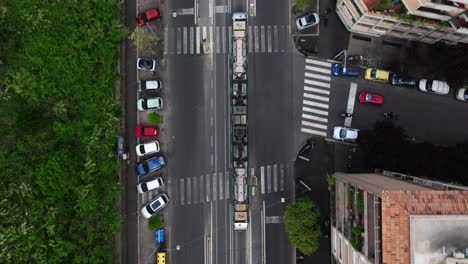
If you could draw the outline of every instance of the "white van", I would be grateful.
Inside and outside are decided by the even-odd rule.
[[[449,88],[450,90],[448,83],[443,81],[438,80],[434,80],[422,79],[420,81],[419,79],[418,87],[420,91],[425,92],[431,93],[439,95],[447,95],[449,92]]]
[[[146,80],[144,81],[138,81],[138,89],[139,91],[150,90],[157,90],[162,88],[162,84],[160,80]]]

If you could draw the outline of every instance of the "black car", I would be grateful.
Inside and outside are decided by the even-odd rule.
[[[415,79],[405,77],[401,77],[395,74],[393,74],[390,79],[390,84],[394,85],[411,87],[415,87],[417,84],[417,80]]]

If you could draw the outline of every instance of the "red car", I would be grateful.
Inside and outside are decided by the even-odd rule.
[[[139,14],[137,18],[137,22],[139,26],[144,26],[149,22],[159,20],[161,17],[160,13],[158,8],[151,8],[142,13]]]
[[[137,138],[142,137],[158,137],[160,133],[159,127],[157,126],[141,126],[137,125],[139,126],[135,126],[135,135]]]
[[[360,103],[367,104],[369,104],[382,105],[384,100],[383,96],[376,94],[374,94],[364,91],[359,94],[359,99]]]

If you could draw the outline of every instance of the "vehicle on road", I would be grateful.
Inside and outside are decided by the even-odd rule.
[[[162,88],[162,84],[160,80],[144,80],[142,81],[138,81],[138,89],[139,91],[152,90],[158,90]]]
[[[149,142],[136,145],[136,152],[138,156],[143,156],[159,152],[160,150],[160,145],[158,141],[157,140]]]
[[[137,69],[141,70],[145,70],[154,72],[156,67],[156,62],[154,59],[142,58],[138,58],[137,63]]]
[[[168,204],[169,200],[166,194],[164,193],[161,194],[157,196],[143,207],[141,211],[142,214],[144,218],[148,219],[149,218],[153,215],[158,212],[162,209]]]
[[[371,93],[364,91],[362,91],[359,95],[359,102],[363,104],[367,104],[382,105],[384,100],[383,96],[377,94]]]
[[[136,126],[135,127],[135,137],[139,138],[144,137],[158,137],[160,132],[159,132],[160,130],[158,126],[144,126],[138,125]]]
[[[145,182],[140,183],[137,185],[137,189],[138,193],[142,194],[152,190],[157,189],[163,186],[164,184],[164,182],[162,178],[160,177],[156,177],[155,179]]]
[[[418,87],[420,91],[425,92],[432,93],[438,95],[447,95],[449,92],[449,88],[450,90],[448,83],[443,81],[437,80],[425,79],[421,79],[420,81],[419,79]]]
[[[302,30],[313,26],[319,24],[320,21],[319,16],[317,13],[310,13],[306,15],[298,18],[296,20],[296,25],[298,30]]]
[[[165,260],[166,258],[166,252],[157,252],[156,257],[157,261],[156,264],[166,264]]]
[[[415,79],[404,77],[399,76],[395,74],[392,74],[390,80],[390,84],[399,86],[414,87],[417,85],[417,80]]]
[[[373,81],[388,82],[390,77],[390,74],[392,74],[388,71],[372,68],[367,68],[365,72],[365,79]]]
[[[164,229],[162,228],[160,228],[155,231],[155,242],[161,244],[162,242],[163,244],[165,240],[164,237]]]
[[[461,88],[456,91],[456,97],[458,100],[467,102],[468,100],[468,89],[466,88]]]
[[[157,156],[149,159],[138,163],[136,167],[136,171],[139,176],[143,176],[151,172],[156,171],[162,168],[166,165],[166,162],[163,156]]]
[[[359,130],[357,129],[345,127],[336,126],[335,128],[334,126],[333,138],[338,140],[347,141],[354,141],[357,139]]]
[[[139,111],[143,111],[156,109],[157,110],[162,109],[163,105],[163,102],[161,97],[150,97],[148,98],[142,98],[138,99],[137,104],[137,108]]]
[[[160,13],[158,8],[152,8],[147,10],[144,12],[140,13],[137,17],[137,22],[139,26],[143,26],[147,25],[148,22],[159,20],[161,17]]]
[[[360,74],[360,69],[358,65],[346,64],[347,65],[340,63],[334,63],[332,67],[332,74],[335,76],[343,76],[358,77]]]

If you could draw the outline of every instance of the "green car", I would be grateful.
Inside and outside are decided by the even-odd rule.
[[[140,111],[152,110],[153,109],[157,110],[162,109],[163,105],[163,102],[161,97],[150,97],[148,98],[142,98],[138,99],[137,104],[137,109]]]

